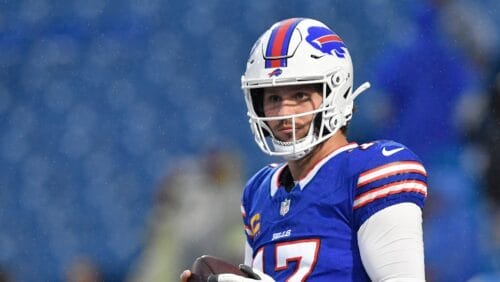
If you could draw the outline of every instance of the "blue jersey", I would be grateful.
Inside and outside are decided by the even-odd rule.
[[[287,191],[280,182],[280,176],[286,168],[286,164],[266,166],[251,178],[245,188],[242,200],[242,211],[247,240],[253,251],[253,266],[264,271],[278,281],[370,281],[361,261],[357,240],[357,232],[362,224],[376,212],[388,206],[404,202],[413,202],[422,208],[427,194],[426,171],[417,156],[401,144],[384,140],[360,145],[352,143],[337,150],[317,164],[304,178],[297,182],[291,190]]]

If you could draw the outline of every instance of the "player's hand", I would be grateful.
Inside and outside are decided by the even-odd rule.
[[[247,277],[245,277],[233,274],[225,274],[211,275],[208,280],[208,282],[255,282],[256,280],[264,282],[276,282],[273,278],[266,274],[256,269],[251,268],[251,267],[246,265],[240,264],[239,267],[241,271],[247,275]]]
[[[188,282],[188,280],[191,275],[191,271],[189,270],[185,270],[181,273],[180,277],[180,281],[183,282]]]

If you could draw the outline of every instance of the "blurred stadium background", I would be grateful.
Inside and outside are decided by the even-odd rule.
[[[259,35],[274,22],[289,17],[311,17],[323,21],[342,37],[351,51],[355,68],[355,85],[369,79],[375,88],[360,97],[350,133],[360,143],[374,139],[391,138],[408,145],[428,164],[431,185],[425,226],[426,254],[429,281],[498,281],[500,240],[498,203],[493,198],[485,176],[490,166],[490,148],[500,141],[492,137],[485,143],[484,129],[491,112],[490,91],[497,63],[500,31],[500,2],[494,0],[472,1],[400,1],[378,0],[356,1],[267,1],[55,0],[2,0],[0,6],[0,269],[10,281],[65,281],[73,263],[81,257],[91,261],[98,267],[104,281],[125,281],[147,241],[148,221],[160,184],[182,158],[199,156],[214,148],[240,152],[245,179],[270,160],[259,152],[247,125],[246,110],[240,88],[240,80],[250,47]]]

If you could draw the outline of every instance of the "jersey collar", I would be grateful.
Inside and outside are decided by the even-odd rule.
[[[328,155],[320,161],[311,169],[307,175],[298,182],[301,190],[303,190],[306,185],[311,181],[322,166],[327,162],[337,155],[347,150],[353,149],[359,146],[357,143],[350,143],[337,149]],[[279,179],[281,174],[287,165],[287,163],[284,163],[275,170],[272,176],[270,186],[270,191],[271,197],[274,196],[280,186]]]

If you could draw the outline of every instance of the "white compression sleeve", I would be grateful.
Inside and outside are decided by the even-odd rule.
[[[357,233],[361,259],[366,270],[372,281],[383,282],[410,282],[425,281],[425,276],[421,209],[415,203],[401,203],[383,209],[377,212],[364,222]]]
[[[245,249],[244,264],[249,265],[247,266],[252,266],[252,260],[253,262],[252,253],[252,249],[248,242],[249,241],[245,241]]]

